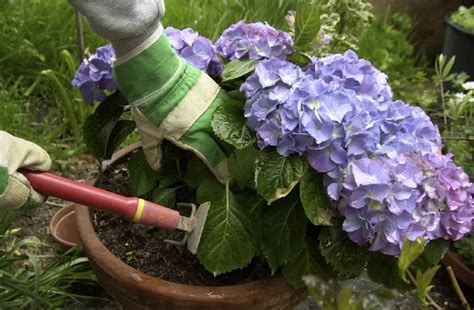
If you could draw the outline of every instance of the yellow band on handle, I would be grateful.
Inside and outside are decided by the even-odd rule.
[[[138,204],[137,208],[136,213],[133,220],[135,223],[139,223],[141,220],[143,213],[145,205],[145,201],[142,199],[138,199]]]

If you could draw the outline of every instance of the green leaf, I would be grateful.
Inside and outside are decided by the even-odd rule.
[[[298,156],[283,157],[275,151],[268,152],[262,152],[257,160],[255,172],[255,177],[256,189],[259,194],[266,199],[269,204],[272,202],[288,195],[291,191],[298,183],[305,172],[307,166],[306,165],[304,159]]]
[[[308,169],[301,179],[300,186],[300,198],[307,217],[315,225],[331,225],[331,220],[334,211],[331,209],[335,208],[331,204],[323,185],[322,175],[315,172],[311,169]]]
[[[140,149],[132,155],[128,163],[129,178],[131,190],[131,194],[134,196],[141,196],[150,191],[156,186],[158,173],[153,171],[146,160],[144,153],[142,149]]]
[[[127,103],[126,99],[119,91],[107,97],[97,108],[96,111],[87,118],[83,126],[83,132],[85,143],[95,157],[100,160],[107,159],[107,155],[111,154],[107,150],[109,144],[109,140],[115,127],[124,111],[123,108]],[[111,144],[117,144],[116,139],[113,140],[116,142],[111,142]]]
[[[176,192],[177,188],[158,188],[153,191],[153,202],[160,205],[170,208],[174,209],[175,208],[176,196]]]
[[[305,66],[311,63],[312,63],[311,57],[304,53],[295,53],[288,57],[289,61],[290,61],[299,66]]]
[[[445,66],[442,70],[443,70],[442,73],[443,79],[447,77],[448,77],[449,74],[454,64],[455,60],[456,57],[454,56],[450,58]]]
[[[222,82],[227,82],[235,80],[244,76],[254,71],[258,65],[258,61],[249,59],[237,59],[225,64],[222,74]]]
[[[197,254],[198,258],[205,268],[216,276],[247,265],[255,255],[258,249],[259,233],[258,225],[259,223],[258,214],[252,207],[245,204],[247,202],[238,200],[230,191],[228,184],[225,193],[221,199],[212,201],[202,235]]]
[[[225,194],[225,187],[214,178],[208,178],[203,181],[200,185],[197,192],[197,202],[201,204],[209,201],[213,201],[220,200]]]
[[[296,11],[295,34],[294,45],[297,50],[302,50],[315,40],[319,34],[320,29],[321,25],[320,16],[320,9],[316,2],[312,0],[299,0],[297,6]]]
[[[378,252],[370,252],[370,258],[367,264],[367,271],[370,278],[374,281],[382,284],[386,287],[396,289],[402,291],[410,290],[410,286],[402,280],[400,276],[396,260],[393,256],[389,256]]]
[[[177,187],[175,186],[171,186],[180,183],[181,186],[181,179],[176,175],[171,174],[167,174],[159,179],[159,188],[163,189],[165,188],[172,187]]]
[[[424,250],[422,255],[418,257],[412,265],[415,269],[420,270],[425,270],[434,265],[437,265],[442,259],[448,250],[449,248],[449,241],[441,239],[437,239],[429,242],[426,246]]]
[[[364,247],[359,246],[349,239],[346,233],[342,229],[342,223],[339,221],[332,226],[322,228],[319,237],[319,248],[327,263],[330,264],[341,278],[352,278],[360,275],[364,269],[369,258],[369,251]]]
[[[6,233],[6,231],[10,229],[14,220],[16,219],[18,211],[16,210],[0,210],[0,235],[2,235]]]
[[[400,275],[405,282],[409,283],[406,277],[406,272],[410,266],[423,252],[425,247],[425,243],[424,238],[420,237],[415,240],[416,241],[411,242],[405,237],[403,241],[403,246],[400,255],[398,259],[398,266]]]
[[[339,292],[337,296],[337,309],[340,310],[356,310],[357,308],[357,304],[352,297],[352,287],[350,286],[344,286]]]
[[[288,197],[278,201],[264,210],[263,221],[263,245],[262,243],[263,252],[273,273],[282,265],[293,259],[296,254],[300,251],[304,244],[307,221],[298,199],[290,199],[295,197]]]
[[[3,166],[0,166],[0,196],[3,196],[7,187],[9,182],[8,181],[10,176],[9,173],[8,168]]]
[[[203,179],[212,178],[213,176],[211,172],[203,162],[195,156],[193,156],[187,161],[186,171],[185,175],[184,180],[187,185],[192,188],[197,189]]]
[[[134,131],[136,127],[136,122],[129,120],[119,120],[116,124],[111,133],[107,144],[106,153],[104,158],[107,159],[111,158],[113,154],[120,146],[130,134]]]
[[[243,107],[236,103],[228,102],[217,108],[213,114],[211,123],[214,133],[222,140],[232,145],[238,149],[243,149],[253,144],[256,140],[252,131],[247,127],[244,115]]]
[[[255,147],[248,147],[241,150],[236,149],[234,153],[228,158],[228,165],[231,179],[235,181],[241,188],[245,187],[246,185],[253,189],[255,186],[253,183],[254,177],[255,165],[259,152]]]
[[[229,98],[238,102],[245,102],[247,99],[245,93],[241,92],[240,91],[240,90],[236,89],[237,90],[228,91],[227,94],[229,97]]]
[[[456,112],[457,114],[457,116],[461,116],[461,115],[466,109],[466,108],[470,106],[472,101],[471,100],[473,96],[473,92],[472,90],[468,92],[467,92],[460,103]]]
[[[428,305],[429,304],[426,299],[427,296],[433,287],[431,283],[435,275],[439,269],[441,265],[437,265],[430,268],[423,273],[419,272],[418,270],[416,275],[417,287],[417,294],[420,299],[424,305]]]
[[[316,275],[326,280],[328,280],[331,275],[331,267],[327,265],[324,259],[318,250],[318,245],[316,241],[306,238],[302,248],[294,257],[295,258],[283,267],[282,272],[289,284],[296,288],[302,287],[304,286],[303,277],[307,275]]]

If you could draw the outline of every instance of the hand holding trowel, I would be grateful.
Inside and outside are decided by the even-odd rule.
[[[19,171],[25,175],[28,180],[36,191],[42,194],[55,197],[83,205],[111,212],[119,215],[138,223],[149,225],[168,230],[180,230],[185,232],[186,236],[181,242],[169,240],[167,242],[177,245],[181,245],[187,243],[187,247],[190,252],[195,254],[197,250],[204,225],[210,205],[210,203],[201,204],[198,209],[194,204],[181,204],[192,208],[191,217],[181,216],[179,212],[145,200],[135,197],[127,197],[49,173],[43,172],[36,172],[25,170]]]

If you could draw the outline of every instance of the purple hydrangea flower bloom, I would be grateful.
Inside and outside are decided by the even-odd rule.
[[[259,60],[271,58],[278,58],[282,60],[288,55],[293,54],[293,43],[289,34],[275,29],[266,23],[255,23],[247,24],[242,20],[226,29],[216,43],[216,48],[217,52],[227,59],[232,60],[243,58],[247,58],[255,60]]]
[[[108,45],[104,46],[97,49],[95,54],[91,55],[88,60],[84,58],[78,69],[72,82],[72,86],[79,88],[80,92],[86,103],[92,105],[95,101],[102,102],[107,96],[105,90],[112,92],[117,91],[117,85],[112,73],[112,62],[115,56],[112,46]]]
[[[245,116],[250,127],[256,131],[260,148],[273,147],[283,156],[306,153],[309,163],[317,172],[324,173],[324,185],[330,198],[338,202],[340,212],[345,218],[343,228],[348,234],[349,238],[359,245],[370,244],[369,249],[391,255],[399,255],[405,237],[412,241],[421,236],[428,242],[438,238],[457,240],[469,231],[474,214],[473,196],[474,187],[462,170],[454,165],[450,157],[441,155],[441,140],[439,131],[423,110],[392,99],[392,94],[385,75],[371,66],[369,62],[359,59],[354,52],[350,51],[342,55],[334,55],[319,59],[315,58],[312,64],[302,69],[291,63],[277,58],[261,61],[253,74],[249,76],[240,89],[246,94]]]
[[[190,28],[179,30],[172,27],[167,27],[165,32],[172,46],[180,56],[187,60],[191,64],[213,77],[218,77],[222,74],[223,66],[217,56],[212,42],[208,39],[199,35],[199,34]]]
[[[367,96],[379,102],[392,99],[392,91],[388,84],[386,75],[378,70],[365,60],[360,60],[354,51],[350,50],[343,54],[332,55],[322,58],[313,58],[313,63],[309,65],[305,68],[305,72],[310,75],[315,79],[321,79],[328,83],[335,82],[347,89],[351,89],[361,96]]]

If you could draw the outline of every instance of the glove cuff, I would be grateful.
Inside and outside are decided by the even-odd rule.
[[[112,40],[111,43],[114,49],[117,59],[123,58],[128,54],[133,52],[137,49],[144,50],[145,48],[140,47],[148,40],[152,38],[157,31],[162,32],[162,27],[158,18],[152,24],[147,27],[144,31],[139,34],[135,36],[122,39]]]

